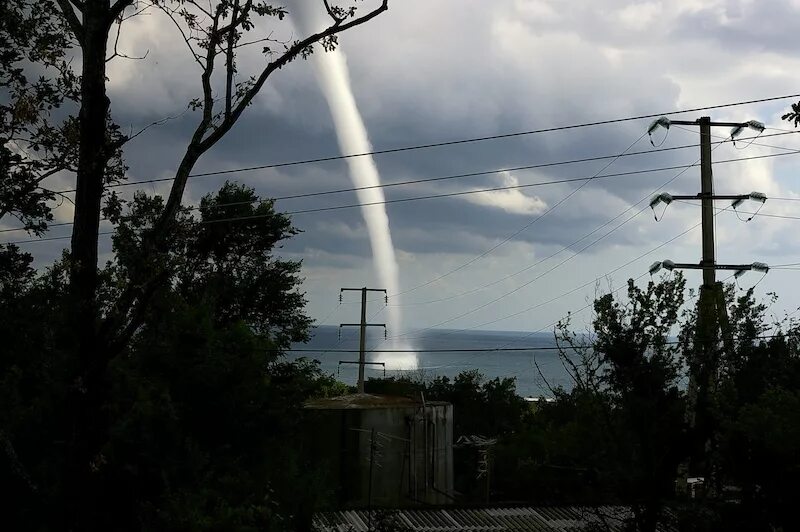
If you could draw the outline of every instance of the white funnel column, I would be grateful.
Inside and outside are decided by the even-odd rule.
[[[367,205],[386,201],[383,192],[380,187],[380,177],[372,156],[347,158],[352,181],[355,187],[375,187],[356,191],[368,232],[380,288],[386,288],[389,295],[393,295],[392,304],[397,305],[399,300],[397,295],[400,291],[398,267],[393,246],[387,213],[384,204]],[[367,153],[373,150],[352,92],[345,56],[339,49],[330,52],[323,52],[320,47],[310,58],[329,107],[335,127],[339,146],[343,154]],[[324,28],[327,20],[321,1],[299,0],[293,3],[294,22],[303,37]],[[398,307],[391,305],[388,309],[388,326],[390,335],[402,334],[402,317]],[[393,366],[416,367],[416,357],[398,353],[397,356],[378,357]]]

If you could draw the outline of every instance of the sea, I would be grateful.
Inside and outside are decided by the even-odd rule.
[[[551,388],[561,387],[567,390],[571,389],[572,381],[554,348],[556,344],[552,333],[529,333],[514,331],[465,331],[441,329],[411,331],[399,339],[387,339],[371,330],[367,338],[367,361],[382,363],[366,365],[365,378],[406,375],[416,379],[431,380],[438,376],[454,377],[464,371],[477,370],[489,380],[498,377],[515,379],[517,394],[526,397],[552,397]],[[310,341],[304,344],[294,344],[287,356],[293,359],[303,357],[319,361],[322,370],[347,384],[355,385],[357,380],[357,367],[359,340],[357,328],[340,331],[338,327],[322,325],[315,328]],[[416,353],[369,353],[370,350],[388,350],[392,349],[413,349]],[[467,351],[496,348],[546,348],[515,351]]]

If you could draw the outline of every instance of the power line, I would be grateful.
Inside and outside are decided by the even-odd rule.
[[[315,320],[315,322],[321,325],[341,308],[341,303],[337,303],[329,312],[324,315],[324,317],[318,320]]]
[[[72,235],[65,235],[67,236],[49,237],[45,237],[33,239],[17,241],[12,241],[0,243],[0,245],[7,245],[12,244],[14,245],[30,243],[43,242],[70,239]],[[97,236],[102,236],[109,235],[113,234],[113,231],[107,231],[105,232],[99,232]],[[69,225],[73,225],[70,222]]]
[[[697,163],[688,165],[680,165],[594,176],[580,177],[527,184],[504,186],[447,193],[394,199],[382,201],[326,207],[322,208],[291,211],[280,213],[287,215],[294,215],[362,207],[367,206],[444,198],[488,192],[519,189],[581,181],[592,181],[602,179],[650,173],[680,169],[687,169],[699,166]],[[714,164],[723,164],[751,160],[779,157],[799,154],[800,149],[787,152],[714,161]],[[264,218],[273,214],[258,215],[227,218],[203,221],[198,223],[217,223],[235,221],[243,221]],[[19,244],[66,239],[72,236],[63,236],[7,242],[3,244]],[[527,228],[525,227],[485,253],[489,253]],[[762,214],[758,216],[795,219],[793,217]],[[419,286],[394,295],[406,293],[423,287]],[[72,225],[72,222],[61,222],[57,226],[65,226]],[[19,230],[25,228],[4,229],[1,231]],[[114,232],[101,232],[100,235],[108,235]],[[779,198],[792,201],[795,198]],[[191,210],[196,210],[196,206]]]
[[[447,176],[409,180],[372,185],[289,195],[271,198],[276,201],[305,198],[325,195],[360,191],[378,188],[387,188],[391,187],[433,182],[486,175],[497,173],[552,167],[598,161],[617,158],[680,150],[697,147],[697,144],[688,144],[680,146],[661,148],[621,154],[612,154],[544,163],[540,163],[528,165],[451,175]],[[128,182],[109,185],[107,188],[115,188],[140,184],[160,182],[166,180],[172,180],[172,178],[161,178],[155,179]],[[800,131],[774,134],[768,136],[779,136],[800,133]],[[75,189],[55,191],[56,194],[73,193]]]
[[[520,338],[512,340],[501,346],[503,348],[514,342],[523,340],[533,335],[541,332],[556,325],[561,320],[556,320],[556,321],[538,330],[529,333]],[[767,339],[781,337],[786,337],[789,333],[778,333],[780,334],[762,335],[754,337],[754,339]],[[589,303],[580,309],[570,312],[570,314],[576,314],[592,306],[593,303]],[[785,321],[795,313],[800,312],[800,308],[798,308],[792,312],[785,315],[784,320]],[[721,281],[725,283],[736,277],[734,273]],[[689,300],[698,298],[698,293],[690,294],[688,298]],[[626,286],[622,286],[612,291],[609,293],[613,294],[627,287]],[[637,281],[646,274],[642,274],[633,281]],[[500,377],[506,377],[514,374],[508,374],[507,375],[503,375]],[[675,342],[667,342],[668,344]]]
[[[324,212],[368,206],[401,203],[412,201],[435,199],[506,190],[524,189],[539,186],[581,181],[591,181],[613,177],[620,177],[655,172],[697,167],[700,163],[688,165],[681,165],[643,170],[617,173],[593,177],[584,177],[527,184],[513,185],[472,190],[395,199],[357,204],[353,204],[289,211],[283,214],[291,215],[306,214]],[[719,164],[777,157],[799,154],[800,150],[788,152],[715,161],[714,164]]]
[[[608,272],[564,293],[543,302],[528,307],[522,310],[473,326],[473,328],[484,327],[488,325],[492,325],[501,321],[518,316],[552,303],[569,295],[571,295],[589,286],[593,285],[625,268],[680,238],[697,228],[699,224],[695,226],[691,227],[648,251],[643,253]],[[646,273],[637,277],[635,281],[646,275]]]
[[[601,176],[592,176],[569,178],[526,184],[476,189],[431,195],[402,198],[374,202],[350,204],[313,209],[300,210],[284,212],[283,214],[292,215],[363,207],[386,204],[451,197],[487,192],[536,187],[585,181],[615,177],[621,177],[646,173],[674,170],[680,168],[689,168],[696,165],[683,165],[609,174]],[[261,218],[270,215],[254,215],[213,220],[219,222],[237,220],[245,220]],[[251,204],[255,202],[233,202],[213,205],[214,208]],[[61,222],[56,224],[50,224],[49,227],[71,226],[74,222]],[[0,233],[25,230],[24,227],[1,229]],[[199,206],[190,206],[187,210],[200,210]],[[277,199],[266,199],[261,202],[277,201]],[[106,218],[100,221],[108,221]]]
[[[397,295],[409,293],[423,287],[434,283],[474,263],[500,247],[533,225],[571,197],[584,187],[590,180],[598,178],[601,174],[619,159],[619,156],[610,161],[586,181],[541,214],[530,221],[498,243],[485,251],[457,267],[435,278],[416,286],[392,295]],[[476,311],[509,295],[504,293],[504,295],[476,309],[473,309],[467,313],[438,323],[423,330],[428,330],[440,325],[454,321],[454,320]],[[636,140],[629,145],[620,155],[626,153],[641,140],[648,133],[644,133]],[[407,333],[395,335],[391,339],[407,336]],[[533,280],[526,284],[530,284]]]
[[[553,327],[559,323],[562,319],[559,319],[545,326],[538,330],[531,332],[520,338],[512,340],[500,347],[505,347],[512,343],[524,340],[533,335],[542,332],[546,329]],[[567,313],[570,315],[577,314],[593,306],[595,302],[591,302],[578,309]],[[611,294],[615,294],[620,291],[628,288],[627,283],[609,292]],[[633,279],[634,283],[647,275],[649,274],[646,272]],[[735,275],[731,275],[722,281],[726,282],[735,277]],[[693,299],[697,297],[697,295],[690,295],[688,299]],[[697,224],[693,229],[700,226],[702,224]]]
[[[493,246],[459,266],[431,280],[406,290],[402,291],[394,295],[399,295],[409,293],[423,287],[428,286],[472,264],[491,253],[514,238],[552,212],[588,184],[588,182],[594,179],[609,177],[611,175],[599,176],[625,153],[627,152],[640,141],[645,137],[646,133],[632,143],[617,157],[608,162],[605,166],[589,178],[583,183],[544,212],[534,218]]]
[[[377,349],[367,350],[366,353],[443,353],[466,352],[492,352],[505,351],[558,350],[558,347],[548,346],[543,346],[539,347],[501,348],[455,348],[433,349]],[[305,348],[300,349],[278,350],[274,351],[289,352],[301,352],[318,353],[322,352],[329,353],[358,353],[359,350],[348,349],[338,350],[329,350]]]
[[[504,348],[512,343],[524,340],[535,334],[542,332],[556,326],[561,322],[563,318],[560,318],[537,330],[531,332],[518,339],[513,339],[500,347]],[[568,311],[568,316],[579,313],[587,309],[592,307],[594,303],[591,302],[578,309],[573,311]],[[609,292],[614,294],[628,287],[627,285],[623,285]],[[601,279],[598,278],[582,286],[575,290],[581,289],[591,284],[596,284]],[[632,280],[636,282],[647,275],[646,271]]]
[[[540,308],[581,290],[609,276],[647,256],[687,234],[701,225],[698,223],[650,250],[632,259],[610,271],[590,281],[546,301],[538,303],[519,311],[468,328],[460,329],[447,334],[452,334],[458,332],[463,332],[493,324],[528,312]],[[453,321],[464,315],[435,324],[434,326],[427,327],[421,331],[429,330],[440,325]],[[405,339],[417,339],[420,337],[405,337]],[[647,274],[645,273],[636,278],[637,280]]]
[[[428,328],[434,328],[471,314],[489,306],[519,291],[554,271],[577,256],[582,252],[601,240],[626,223],[640,214],[646,209],[646,207],[627,219],[618,226],[586,246],[574,254],[568,257],[546,271],[530,280],[499,296],[492,300],[473,308],[468,311],[451,318],[438,323]]]
[[[783,215],[759,212],[759,213],[744,211],[739,211],[740,213],[745,214],[750,214],[755,216],[773,218],[781,219],[800,220],[800,217],[797,216]]]
[[[537,304],[517,312],[486,322],[466,328],[446,333],[447,334],[453,334],[459,332],[464,332],[496,323],[528,312],[549,304],[581,290],[606,278],[620,270],[641,259],[687,234],[697,228],[702,224],[698,223],[663,243],[616,268],[584,284],[551,299]],[[644,272],[633,280],[637,281],[648,274]],[[580,312],[593,305],[590,303],[575,312]],[[716,217],[721,212],[730,208],[720,209],[713,215]],[[523,339],[537,332],[541,332],[544,328],[526,335]],[[626,287],[624,286],[611,292],[614,293]],[[558,322],[558,320],[552,324],[545,327],[546,329]],[[429,327],[421,330],[424,331],[433,328]],[[409,339],[418,339],[421,337],[414,337]],[[734,276],[730,276],[727,280]]]
[[[521,166],[414,180],[409,180],[378,185],[323,191],[246,201],[219,203],[208,206],[209,209],[279,201],[350,192],[376,188],[407,185],[454,179],[499,173],[601,160],[613,159],[612,163],[622,157],[696,147],[696,143],[680,146],[647,151],[614,154],[589,158]],[[602,175],[568,178],[521,185],[512,185],[407,198],[403,198],[360,204],[352,204],[311,209],[291,211],[284,213],[292,215],[352,208],[382,204],[422,200],[504,190],[535,187],[617,177],[684,168],[690,168],[696,165],[666,167]],[[763,158],[800,153],[800,150],[777,146],[768,146],[776,149],[789,150],[785,153],[757,156],[753,158]],[[0,233],[26,230],[25,226],[0,229]],[[72,225],[72,221],[48,224],[48,227],[59,227]],[[714,163],[725,163],[751,159],[750,157],[718,161]],[[800,198],[770,198],[775,200],[792,201],[800,201]],[[799,131],[774,134],[760,137],[776,136],[800,133]],[[185,207],[189,211],[201,210],[199,205]],[[721,145],[728,141],[722,141],[713,144]]]
[[[776,149],[790,150],[795,149],[760,142],[756,142],[756,139],[761,139],[795,133],[800,133],[800,130],[795,130],[793,131],[774,128],[764,128],[767,129],[781,131],[777,133],[765,135],[758,134],[751,137],[741,137],[737,139],[740,142],[745,143],[745,146],[737,149],[742,150],[750,146],[766,147]],[[713,142],[710,144],[718,144],[734,140],[729,136],[725,136],[711,133],[710,138],[725,139],[720,142]],[[670,126],[687,132],[694,133],[694,131],[686,127],[677,125]],[[745,142],[749,140],[751,142]]]
[[[490,301],[456,317],[437,324],[431,327],[435,327],[467,315],[499,301],[538,280],[555,270],[581,253],[598,242],[602,240],[642,213],[648,207],[644,207],[643,209],[628,218],[614,228],[581,249],[572,255],[538,276],[508,292]],[[638,202],[631,205],[621,213],[598,228],[581,238],[576,243],[584,239],[609,223],[630,211],[637,205],[643,202],[653,193],[652,192],[642,197]],[[665,186],[674,181],[689,169],[686,168],[674,176],[661,186]],[[541,260],[524,270],[534,266],[560,253],[563,249],[549,257]],[[723,143],[719,143],[712,151],[719,147]]]
[[[393,203],[449,197],[495,191],[570,183],[610,177],[617,177],[651,172],[672,170],[679,167],[660,168],[605,175],[594,177],[578,177],[547,181],[521,185],[513,185],[447,193],[407,198],[401,198],[376,202],[350,204],[314,209],[300,210],[285,212],[284,214],[291,215],[353,208]],[[214,208],[245,205],[261,202],[277,201],[288,198],[284,197],[260,200],[256,202],[251,201],[245,202],[234,202],[217,204],[209,207]],[[492,171],[469,174],[463,174],[457,177],[468,175],[482,175],[500,172],[505,170]],[[24,226],[0,230],[0,232],[7,232],[25,230]],[[49,227],[55,227],[72,225],[72,222],[63,222],[55,224],[50,224]],[[199,210],[200,206],[189,206],[187,210]],[[345,189],[342,191],[359,190],[361,189]],[[327,193],[313,193],[309,195],[318,195]],[[239,219],[249,219],[249,217],[242,217]],[[332,191],[329,193],[335,193],[340,191]],[[362,187],[366,189],[375,187]]]
[[[365,351],[368,353],[409,353],[422,354],[445,353],[482,353],[505,352],[544,351],[559,351],[568,350],[570,349],[558,346],[527,346],[523,347],[504,347],[482,348],[446,348],[424,349],[372,349]],[[358,353],[360,350],[348,349],[323,349],[301,348],[294,348],[290,349],[278,349],[266,350],[269,352],[274,352],[291,353],[295,352],[324,354],[327,353]],[[786,334],[776,334],[772,335],[762,335],[753,338],[760,339],[781,338],[786,336]],[[677,340],[663,342],[667,345],[678,345],[683,342]],[[626,287],[621,287],[618,291]],[[540,331],[530,333],[535,334]]]
[[[281,201],[295,199],[299,199],[366,190],[427,183],[481,176],[505,172],[510,172],[575,164],[642,155],[646,155],[669,151],[673,151],[697,147],[698,143],[626,153],[613,154],[568,160],[511,167],[428,178],[401,181],[358,187],[353,187],[280,196],[257,201]],[[109,185],[108,188],[113,188],[137,184],[159,182],[165,179],[155,179]],[[759,136],[763,138],[799,134],[800,130]],[[245,201],[214,205],[217,207],[242,205],[255,203],[251,201]],[[786,150],[790,148],[753,143],[754,145]],[[74,189],[55,191],[56,194],[73,193]],[[743,141],[760,137],[742,137]],[[723,144],[729,140],[724,140],[713,144]],[[194,211],[199,207],[188,207]],[[689,132],[688,128],[679,128]],[[168,181],[173,178],[164,178]]]
[[[577,244],[601,229],[610,223],[631,211],[634,207],[647,200],[659,189],[668,185],[674,181],[687,171],[691,167],[686,167],[670,179],[629,206],[620,213],[603,224],[572,243],[564,247],[560,250],[514,273],[477,288],[452,296],[429,302],[419,303],[415,305],[432,303],[449,300],[476,292],[504,281],[536,266],[544,262]],[[556,268],[571,259],[609,235],[643,212],[643,209],[617,226],[613,229],[572,255],[572,256],[558,264]],[[551,268],[551,270],[535,278],[524,285],[525,286],[547,274],[555,268]],[[714,150],[727,141],[727,140],[716,144]],[[698,158],[695,163],[699,162]]]
[[[377,185],[362,186],[304,193],[247,201],[220,203],[209,206],[209,208],[217,208],[268,202],[273,202],[314,197],[374,189],[420,184],[488,175],[500,173],[552,167],[605,160],[640,155],[647,155],[667,151],[672,151],[697,147],[696,143],[686,145],[627,153],[614,154],[546,163],[539,163],[535,164],[442,176],[386,183]],[[15,228],[0,229],[0,233],[25,230],[24,226]],[[48,224],[48,227],[57,227],[71,225],[71,221],[62,223]],[[800,131],[779,133],[767,136],[779,136],[800,133]],[[76,191],[72,189],[53,192],[59,195]],[[558,183],[578,181],[583,178],[578,178],[562,181],[557,181],[552,184]],[[188,206],[187,210],[199,210],[200,206]],[[155,182],[159,180],[139,181],[135,183]],[[110,185],[109,188],[127,185],[123,184]],[[543,184],[551,184],[547,182]]]
[[[787,95],[733,102],[722,104],[634,116],[538,129],[518,132],[501,134],[448,141],[392,148],[352,154],[313,158],[281,163],[275,163],[239,168],[191,174],[192,178],[285,167],[333,161],[359,157],[372,156],[457,145],[503,139],[589,127],[612,124],[678,114],[689,113],[738,106],[747,105],[800,97],[800,94]],[[155,180],[147,180],[136,182],[128,182],[131,185],[175,180],[174,178],[164,178]]]
[[[731,207],[722,208],[718,207],[714,207],[715,210],[719,212],[726,211],[732,214],[745,214],[752,215],[753,219],[756,217],[763,217],[781,219],[800,220],[800,216],[783,215],[770,213],[746,211],[738,209],[732,210]],[[697,207],[699,207],[699,204],[686,200],[675,200],[676,202]],[[776,198],[768,198],[771,199],[778,199]]]

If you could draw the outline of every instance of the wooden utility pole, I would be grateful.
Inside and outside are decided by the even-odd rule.
[[[715,254],[714,200],[733,200],[733,207],[745,200],[750,199],[764,202],[767,198],[763,194],[755,193],[740,195],[714,195],[712,163],[711,127],[731,127],[731,140],[747,127],[763,132],[764,126],[757,122],[712,122],[709,117],[702,117],[694,121],[670,120],[662,117],[650,126],[649,133],[659,125],[667,128],[673,124],[678,125],[699,126],[700,140],[700,165],[701,189],[699,194],[692,196],[675,196],[663,193],[653,198],[650,204],[652,208],[660,202],[669,203],[674,200],[701,200],[702,256],[699,264],[675,263],[669,260],[653,264],[650,269],[652,274],[661,269],[702,269],[703,281],[699,294],[696,341],[700,344],[699,356],[690,365],[689,404],[688,421],[698,439],[697,444],[702,447],[712,444],[714,430],[710,412],[711,393],[716,384],[719,364],[717,334],[721,329],[723,344],[727,350],[733,348],[728,328],[727,312],[722,284],[716,281],[716,269],[733,270],[737,276],[748,270],[767,271],[768,267],[764,263],[717,265]],[[690,466],[697,468],[696,461],[702,461],[707,450],[695,448]],[[714,486],[709,486],[720,479],[706,478],[706,483],[713,493]],[[716,476],[706,465],[706,477]]]
[[[715,257],[714,211],[713,188],[713,176],[711,154],[711,121],[709,117],[702,117],[698,121],[700,132],[701,170],[701,198],[702,246],[703,283],[706,288],[713,288],[716,282]]]
[[[366,361],[366,331],[367,327],[381,327],[386,328],[386,324],[368,324],[366,316],[367,304],[367,296],[368,292],[383,292],[386,299],[388,297],[386,289],[376,289],[364,287],[360,288],[340,288],[340,300],[342,292],[349,291],[361,291],[361,320],[359,324],[349,323],[340,324],[340,328],[345,327],[360,327],[360,332],[358,370],[358,379],[357,386],[358,393],[364,393],[364,373],[365,365],[372,363]]]
[[[703,284],[701,288],[701,309],[704,298],[710,299],[709,308],[717,307],[718,298],[713,292],[721,289],[716,280],[716,270],[722,269],[733,270],[738,274],[748,270],[764,271],[769,268],[761,263],[730,265],[717,265],[715,255],[714,200],[732,200],[735,205],[747,199],[752,199],[763,202],[767,198],[762,194],[756,193],[733,195],[714,195],[713,176],[711,152],[711,127],[730,127],[737,131],[750,127],[760,131],[765,128],[757,122],[712,122],[709,117],[702,117],[694,121],[659,119],[650,127],[651,132],[657,124],[668,128],[671,124],[699,126],[700,138],[700,146],[701,192],[696,195],[673,195],[662,193],[653,198],[650,204],[652,208],[660,202],[669,203],[674,200],[701,200],[702,255],[700,264],[674,263],[670,261],[657,262],[651,268],[651,274],[661,268],[670,269],[703,269]],[[702,314],[697,318],[701,320],[710,317]],[[716,311],[725,312],[724,306]]]

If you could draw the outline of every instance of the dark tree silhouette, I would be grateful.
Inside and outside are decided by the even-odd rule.
[[[388,9],[388,0],[377,1],[363,12],[322,2],[331,20],[327,28],[290,43],[263,38],[264,67],[249,76],[239,71],[236,59],[239,48],[253,41],[247,37],[265,25],[282,23],[287,10],[258,0],[216,0],[207,4],[189,0],[148,1],[122,0],[23,0],[0,5],[0,80],[8,90],[11,102],[0,106],[0,214],[17,216],[30,231],[41,233],[52,218],[50,211],[55,194],[40,187],[44,179],[59,172],[75,175],[74,225],[68,258],[57,267],[68,271],[68,281],[62,285],[71,298],[60,342],[68,354],[64,378],[69,382],[64,400],[70,407],[68,417],[73,430],[65,444],[70,457],[63,465],[70,472],[62,478],[72,484],[62,492],[72,496],[70,526],[91,531],[96,504],[104,491],[97,472],[103,468],[101,451],[112,424],[105,406],[111,394],[109,368],[144,325],[155,295],[165,289],[174,272],[169,257],[173,250],[186,180],[200,157],[214,146],[238,122],[270,76],[296,59],[307,57],[317,45],[329,50],[337,45],[337,35],[372,19]],[[135,253],[110,293],[98,269],[98,239],[101,217],[122,209],[113,194],[102,207],[108,184],[125,178],[124,145],[140,133],[125,135],[112,120],[112,106],[123,104],[107,98],[107,62],[132,58],[116,46],[126,20],[148,10],[169,15],[201,68],[200,85],[202,97],[188,104],[200,114],[198,124],[188,140],[167,201],[158,208],[134,245]],[[80,68],[73,68],[71,57],[79,57]],[[214,87],[224,87],[219,100]]]

